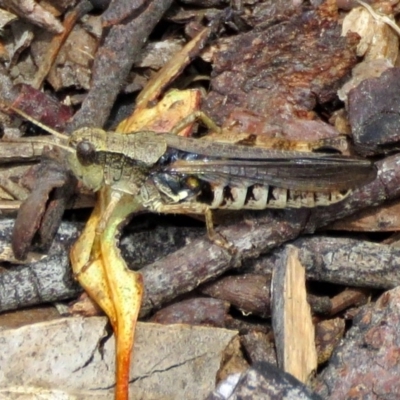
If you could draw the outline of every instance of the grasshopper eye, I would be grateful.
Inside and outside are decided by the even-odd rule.
[[[78,160],[81,164],[81,165],[86,166],[90,165],[94,163],[96,158],[96,150],[93,144],[87,141],[82,141],[77,144],[76,151],[76,153]]]

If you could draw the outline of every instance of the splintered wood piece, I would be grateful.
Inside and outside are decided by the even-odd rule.
[[[310,379],[311,375],[317,368],[317,356],[315,344],[315,333],[309,304],[307,303],[305,281],[305,269],[301,264],[298,257],[298,249],[292,246],[288,246],[281,259],[281,265],[274,269],[272,280],[272,319],[277,351],[278,365],[286,372],[291,374],[301,381],[305,383]]]

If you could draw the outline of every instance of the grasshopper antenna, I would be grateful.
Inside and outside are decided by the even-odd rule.
[[[31,122],[35,125],[41,128],[55,137],[64,141],[68,142],[69,136],[60,133],[47,126],[36,120],[21,110],[12,106],[7,104],[0,101],[0,105],[6,108],[10,109],[23,118]],[[69,152],[74,152],[74,150],[68,146],[48,140],[44,139],[30,138],[19,138],[17,142],[26,142],[30,143],[34,142],[37,143],[41,143],[58,147],[63,149]]]
[[[56,137],[65,141],[68,141],[69,137],[69,136],[60,133],[47,126],[36,120],[21,110],[5,103],[0,103],[6,108],[11,109],[11,110],[25,119],[31,122],[35,125],[41,128],[52,135]]]

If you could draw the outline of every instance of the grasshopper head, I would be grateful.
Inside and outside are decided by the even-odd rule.
[[[103,185],[104,179],[104,171],[102,166],[95,163],[96,151],[100,151],[105,149],[105,140],[106,134],[102,129],[88,128],[83,128],[76,131],[70,136],[65,135],[58,132],[34,119],[24,112],[10,105],[5,104],[5,107],[10,109],[25,119],[40,127],[52,135],[53,137],[58,138],[58,141],[50,141],[46,139],[34,140],[39,143],[43,143],[58,147],[66,150],[68,163],[72,171],[83,184],[90,189],[97,191]]]
[[[96,156],[97,151],[107,151],[106,140],[106,133],[104,130],[96,128],[81,128],[74,132],[69,139],[69,146],[76,150],[76,156],[78,160],[83,166],[87,166],[91,165],[95,162]]]
[[[106,132],[101,129],[93,128],[82,128],[72,133],[68,141],[68,146],[76,150],[74,153],[70,153],[68,160],[69,165],[72,171],[76,176],[85,186],[94,191],[100,189],[104,181],[104,170],[102,165],[96,163],[96,153],[106,149]]]

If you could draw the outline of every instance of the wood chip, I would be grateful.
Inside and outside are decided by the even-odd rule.
[[[311,311],[306,298],[305,275],[305,269],[301,264],[298,257],[298,250],[292,246],[287,246],[287,250],[283,255],[281,259],[281,265],[274,270],[272,281],[272,318],[276,342],[278,361],[279,366],[286,372],[291,374],[302,382],[306,383],[317,367],[317,356],[315,344],[315,333],[311,315]]]

